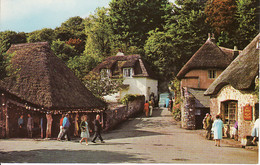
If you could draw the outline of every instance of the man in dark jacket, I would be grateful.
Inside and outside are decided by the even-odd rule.
[[[94,121],[94,129],[95,133],[93,138],[92,141],[93,143],[97,143],[95,141],[97,137],[101,140],[101,143],[104,143],[103,138],[102,140],[101,133],[100,133],[102,128],[101,124],[102,126],[102,122],[98,121],[100,120],[100,115],[96,115],[96,119]]]

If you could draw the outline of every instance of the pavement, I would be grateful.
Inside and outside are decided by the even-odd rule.
[[[258,150],[247,150],[243,148],[222,142],[220,147],[214,146],[214,141],[206,139],[200,135],[200,130],[189,130],[181,129],[177,122],[173,119],[171,113],[165,109],[155,109],[152,117],[145,117],[142,115],[135,118],[131,118],[117,127],[117,128],[102,135],[106,143],[102,144],[98,140],[96,144],[89,142],[88,146],[79,143],[79,137],[70,141],[43,140],[39,139],[0,139],[0,163],[166,163],[189,164],[258,164]]]

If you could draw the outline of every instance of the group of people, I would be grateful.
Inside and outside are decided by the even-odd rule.
[[[27,137],[32,138],[33,134],[33,130],[34,126],[33,117],[32,119],[31,114],[28,114],[26,129],[27,131]],[[24,117],[22,114],[18,120],[18,134],[19,136],[23,136],[23,131],[25,124]]]
[[[221,147],[220,146],[220,141],[222,138],[223,137],[224,125],[220,115],[216,115],[216,119],[217,120],[213,121],[212,117],[208,112],[203,120],[203,127],[206,131],[206,138],[210,140],[211,138],[211,132],[213,132],[215,142],[215,146]],[[258,141],[259,133],[259,120],[258,118],[255,122],[254,127],[252,131],[253,143],[254,145],[256,142],[257,139]],[[233,139],[238,140],[238,123],[237,120],[234,124],[234,125],[232,128],[232,138],[235,138]],[[226,134],[228,134],[227,132]]]
[[[58,135],[57,140],[60,140],[64,138],[68,140],[69,141],[71,140],[69,130],[71,129],[69,129],[71,125],[69,119],[69,115],[67,114],[62,116],[60,120],[60,131]],[[92,131],[89,127],[89,125],[87,121],[87,115],[83,115],[81,118],[81,121],[79,127],[80,131],[81,131],[80,136],[81,138],[80,143],[82,144],[83,141],[85,141],[87,146],[88,144],[88,139],[90,136],[90,132],[92,132]],[[102,122],[100,122],[100,114],[96,115],[96,119],[94,121],[94,136],[92,140],[93,143],[97,143],[95,141],[97,137],[100,139],[101,143],[104,143],[104,141],[101,135],[102,126]],[[75,128],[77,127],[79,126],[75,126]]]
[[[223,135],[223,131],[224,125],[222,120],[221,119],[220,115],[216,115],[216,119],[217,120],[213,121],[211,113],[210,115],[208,112],[203,120],[203,126],[206,131],[206,138],[210,140],[212,138],[211,135],[212,130],[214,134],[215,146],[221,147],[220,146],[220,140],[222,139]]]
[[[152,114],[154,106],[154,99],[150,99],[149,103],[147,99],[144,105],[144,109],[145,115],[147,117],[152,116]]]

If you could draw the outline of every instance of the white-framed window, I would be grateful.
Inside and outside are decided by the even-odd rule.
[[[100,76],[101,74],[101,78],[110,77],[111,74],[110,69],[101,69]]]
[[[217,78],[216,77],[216,70],[208,70],[208,78],[213,79]]]
[[[123,77],[132,77],[133,72],[132,69],[133,68],[123,68]]]

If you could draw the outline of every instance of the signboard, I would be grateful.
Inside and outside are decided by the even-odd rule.
[[[252,121],[252,105],[251,107],[248,103],[247,105],[243,107],[244,111],[244,120],[251,121]]]

